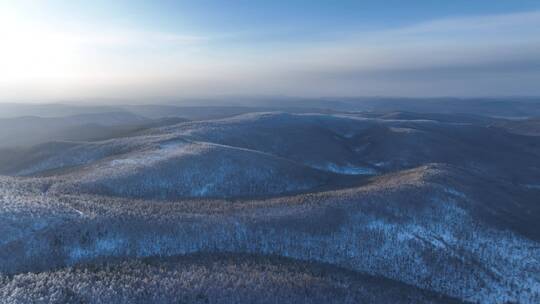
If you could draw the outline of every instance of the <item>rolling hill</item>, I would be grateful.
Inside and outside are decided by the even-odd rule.
[[[428,292],[394,281],[362,275],[332,266],[298,262],[293,260],[245,255],[198,255],[185,257],[173,257],[159,260],[151,259],[128,261],[110,265],[102,264],[63,269],[52,272],[37,274],[22,274],[6,280],[8,282],[0,286],[0,296],[6,301],[12,304],[34,302],[40,300],[50,303],[142,303],[310,303],[447,303],[461,303],[454,299]]]
[[[0,192],[0,293],[18,303],[32,298],[37,286],[46,286],[40,294],[47,299],[87,299],[98,293],[119,302],[160,297],[155,292],[126,295],[124,286],[130,290],[162,284],[184,288],[190,282],[174,280],[175,276],[191,275],[195,288],[185,291],[166,286],[163,297],[195,303],[219,298],[249,302],[253,293],[234,294],[226,286],[242,286],[263,292],[280,292],[301,303],[329,302],[328,292],[336,302],[427,302],[462,301],[486,303],[536,303],[540,298],[540,245],[540,206],[536,199],[540,194],[540,144],[538,137],[511,133],[490,124],[492,118],[479,119],[457,114],[440,115],[397,113],[303,113],[265,112],[148,128],[132,136],[89,142],[55,142],[32,147],[1,165]],[[83,286],[103,286],[108,281],[112,289],[88,289]],[[149,280],[134,279],[135,273],[149,273]]]

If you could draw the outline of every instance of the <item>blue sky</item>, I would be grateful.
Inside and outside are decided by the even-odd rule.
[[[235,95],[352,96],[380,95],[395,96],[473,96],[540,95],[540,16],[540,1],[519,0],[387,1],[312,1],[302,0],[280,1],[118,1],[0,0],[0,37],[5,44],[0,50],[0,101],[111,98],[207,96],[228,94]]]

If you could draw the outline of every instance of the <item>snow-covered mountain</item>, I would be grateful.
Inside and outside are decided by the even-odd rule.
[[[0,167],[5,176],[0,178],[0,295],[16,304],[35,299],[37,286],[46,286],[39,294],[45,299],[88,299],[101,294],[113,303],[156,296],[154,292],[121,297],[123,288],[162,286],[170,302],[180,294],[173,286],[190,289],[182,293],[192,303],[199,303],[190,297],[209,299],[221,296],[234,302],[227,286],[238,284],[252,290],[279,292],[305,303],[325,302],[416,303],[438,303],[466,301],[485,303],[536,303],[540,298],[540,206],[537,199],[540,195],[540,137],[515,134],[491,123],[496,119],[458,115],[399,113],[309,113],[260,112],[209,120],[187,122],[147,129],[131,136],[90,142],[60,142],[34,146]],[[177,277],[191,277],[197,289]],[[330,301],[317,289],[336,295]],[[250,302],[251,293],[245,292],[241,301]],[[104,290],[106,281],[113,288]]]

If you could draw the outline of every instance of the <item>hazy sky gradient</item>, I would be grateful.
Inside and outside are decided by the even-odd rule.
[[[375,95],[398,96],[471,96],[540,95],[540,1],[483,0],[425,1],[135,1],[0,1],[0,101],[43,101],[98,98],[139,98],[230,95],[358,96]]]

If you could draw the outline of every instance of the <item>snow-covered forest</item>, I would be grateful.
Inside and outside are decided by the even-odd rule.
[[[6,303],[51,302],[132,303],[136,302],[185,303],[293,303],[357,303],[363,301],[378,303],[434,303],[467,301],[485,303],[535,303],[540,301],[540,245],[538,188],[532,187],[540,174],[540,141],[537,137],[510,132],[503,127],[457,115],[410,117],[397,113],[380,115],[265,112],[208,120],[196,120],[149,128],[134,135],[102,140],[53,143],[25,149],[0,168],[0,262],[0,296]],[[277,293],[283,298],[268,298]]]

